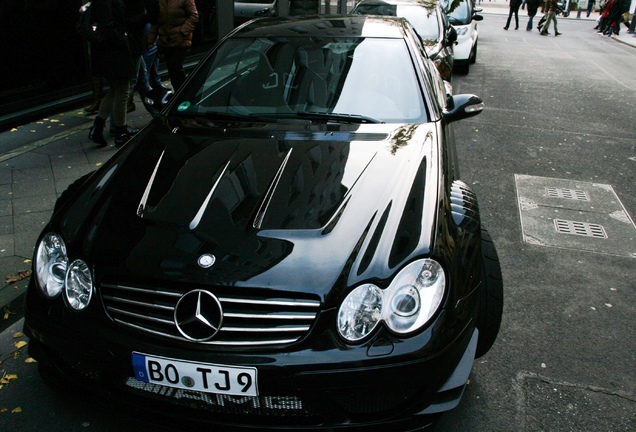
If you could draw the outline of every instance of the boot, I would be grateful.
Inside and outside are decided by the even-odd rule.
[[[93,125],[90,129],[88,138],[99,145],[101,147],[107,147],[108,145],[104,137],[103,133],[105,125],[105,119],[99,118],[101,117],[96,116]]]
[[[91,77],[90,82],[91,87],[93,94],[93,100],[92,104],[85,108],[84,111],[88,113],[96,113],[99,109],[100,104],[103,97],[103,85],[102,78],[95,77]]]
[[[115,126],[115,146],[118,148],[122,147],[132,136],[131,132],[133,131],[126,125],[122,126]]]

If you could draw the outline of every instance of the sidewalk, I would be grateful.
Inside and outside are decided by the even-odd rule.
[[[88,139],[88,132],[95,116],[87,114],[80,109],[59,114],[0,133],[0,278],[0,331],[21,316],[22,298],[28,283],[35,243],[40,232],[51,216],[56,198],[77,178],[96,169],[116,152],[112,139],[105,130],[105,137],[111,145],[102,149]],[[128,123],[130,127],[142,128],[152,119],[136,95],[136,110],[128,114]]]
[[[477,4],[476,7],[482,9],[481,14],[486,15],[490,14],[501,15],[508,15],[509,11],[509,5],[508,0],[477,0]],[[619,42],[636,48],[636,35],[627,33],[627,27],[621,26],[620,36],[612,36],[613,39]],[[598,19],[599,15],[598,11],[593,12],[590,17],[586,17],[586,12],[582,10],[581,18],[577,18],[577,11],[571,11],[569,17],[558,16],[558,20],[576,20],[595,21]],[[519,9],[520,21],[523,17],[527,17],[527,11]],[[540,9],[537,15],[537,22],[541,15]]]

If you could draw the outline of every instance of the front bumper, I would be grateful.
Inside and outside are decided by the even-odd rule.
[[[144,410],[153,416],[172,417],[178,423],[188,419],[234,427],[293,430],[349,429],[380,430],[415,430],[425,425],[439,413],[454,408],[460,399],[472,366],[477,339],[474,320],[465,320],[450,342],[433,353],[422,353],[422,340],[430,340],[432,329],[436,327],[451,328],[452,313],[442,312],[430,329],[406,343],[380,338],[365,345],[348,347],[344,350],[329,346],[327,333],[318,341],[325,349],[315,346],[282,351],[237,351],[226,353],[202,351],[200,347],[187,350],[177,344],[171,346],[121,330],[107,321],[88,326],[78,325],[78,314],[64,313],[62,308],[52,307],[32,290],[27,297],[24,332],[31,338],[29,353],[49,370],[53,370],[66,384],[72,382],[132,407],[137,412]],[[259,397],[238,397],[176,389],[137,381],[133,376],[131,356],[133,351],[179,359],[254,367],[258,369]]]

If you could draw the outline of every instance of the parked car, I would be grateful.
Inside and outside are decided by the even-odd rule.
[[[405,19],[364,16],[259,18],[230,33],[202,60],[164,110],[96,171],[76,181],[58,199],[52,217],[37,240],[31,280],[26,295],[24,332],[30,338],[29,354],[38,361],[40,372],[52,382],[82,387],[132,407],[136,417],[148,412],[168,425],[171,416],[179,423],[192,420],[262,430],[338,429],[358,426],[366,430],[409,430],[421,427],[459,403],[475,358],[486,354],[496,339],[502,315],[503,287],[496,249],[481,223],[476,194],[459,177],[452,123],[481,113],[484,102],[474,94],[451,95],[410,24]]]
[[[450,82],[454,65],[454,47],[457,36],[456,32],[450,24],[448,19],[437,0],[363,0],[354,7],[351,12],[355,14],[390,16],[402,17],[409,20],[421,38],[428,55],[435,64],[443,78]]]
[[[259,17],[268,17],[277,16],[277,0],[234,0],[234,18],[235,24],[241,24],[252,19]]]
[[[478,42],[478,37],[477,22],[483,20],[483,16],[478,14],[483,10],[474,6],[473,0],[457,0],[453,1],[447,0],[442,0],[446,12],[451,25],[454,27],[457,33],[457,43],[454,49],[454,67],[457,72],[464,74],[469,74],[470,65],[475,63],[477,58]]]

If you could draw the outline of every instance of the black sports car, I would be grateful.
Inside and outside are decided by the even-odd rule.
[[[354,427],[394,430],[418,428],[459,403],[475,358],[486,353],[495,341],[501,320],[503,292],[497,254],[481,223],[476,197],[458,177],[452,122],[480,113],[484,103],[475,95],[451,95],[408,22],[398,18],[324,16],[304,18],[267,18],[253,21],[234,31],[207,55],[164,111],[98,170],[74,183],[58,200],[54,214],[38,240],[25,311],[25,332],[30,338],[30,350],[45,377],[59,377],[142,409],[170,416],[248,428],[303,429]]]

